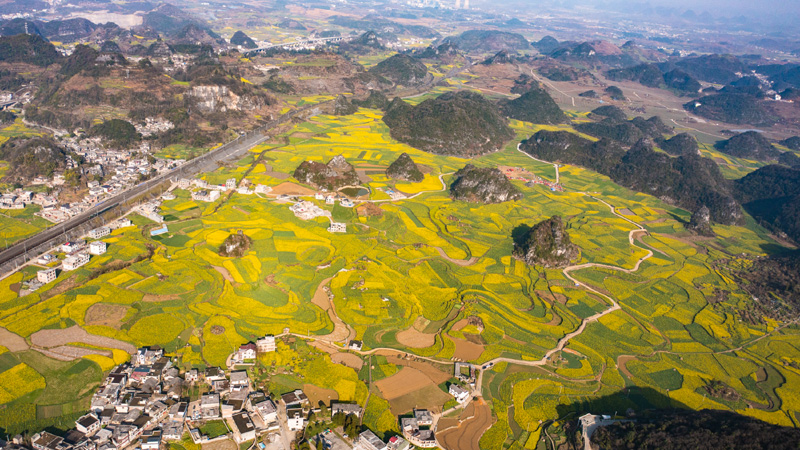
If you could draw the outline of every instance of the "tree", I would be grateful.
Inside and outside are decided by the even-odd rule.
[[[334,415],[332,419],[333,425],[336,427],[344,426],[345,422],[346,416],[344,413],[340,412]]]
[[[345,417],[344,426],[344,431],[351,439],[355,439],[358,434],[360,428],[360,424],[357,416],[353,414],[350,414]]]
[[[327,418],[328,417],[330,413],[328,408],[323,401],[319,401],[320,411],[320,415],[323,419],[323,420]]]

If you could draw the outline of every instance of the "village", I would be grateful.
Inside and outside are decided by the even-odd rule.
[[[65,173],[54,173],[50,178],[39,176],[30,181],[33,190],[18,188],[0,196],[0,209],[23,209],[30,205],[37,205],[41,208],[36,214],[53,223],[60,223],[80,214],[107,198],[120,193],[150,177],[171,171],[180,166],[185,161],[157,158],[150,155],[149,144],[145,142],[138,148],[131,150],[102,149],[100,138],[77,135],[60,135],[59,143],[73,153],[66,156]],[[66,170],[78,171],[91,178],[87,183],[88,191],[81,200],[65,203],[59,201],[59,193],[68,183]],[[149,135],[170,128],[173,124],[150,119],[144,124],[137,127],[140,133]],[[81,163],[74,158],[73,154],[83,159]]]
[[[249,373],[260,355],[276,351],[278,340],[289,336],[286,330],[282,336],[268,335],[242,346],[228,358],[227,368],[211,367],[181,371],[160,346],[139,348],[129,362],[114,367],[92,396],[90,410],[75,421],[75,427],[61,436],[45,430],[32,436],[29,442],[20,435],[7,442],[0,440],[0,448],[8,450],[119,450],[129,448],[156,450],[169,448],[169,443],[189,439],[196,445],[232,440],[242,449],[276,450],[298,448],[376,450],[402,450],[437,447],[435,413],[420,408],[398,418],[401,433],[381,439],[376,433],[361,425],[363,406],[352,402],[312,403],[301,389],[288,392],[268,392],[258,389]],[[460,384],[450,384],[449,392],[461,407],[471,400],[477,367],[462,362],[455,367]],[[346,349],[360,351],[360,341],[350,341]]]

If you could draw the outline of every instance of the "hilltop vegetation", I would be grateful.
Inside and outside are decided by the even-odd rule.
[[[546,268],[563,267],[568,265],[579,256],[579,248],[572,243],[565,224],[560,216],[554,216],[536,224],[532,227],[525,227],[518,231],[519,235],[515,242],[513,256],[532,266],[541,266]]]
[[[229,42],[234,45],[240,46],[246,49],[252,49],[257,48],[257,44],[246,34],[240,30],[234,33]]]
[[[496,105],[489,101],[479,94],[468,91],[447,92],[439,97],[426,100],[416,106],[412,106],[396,98],[389,106],[382,120],[390,127],[392,137],[421,150],[433,153],[471,157],[494,151],[502,147],[514,134],[498,111]]]
[[[668,139],[661,139],[656,141],[659,147],[663,150],[672,155],[677,156],[685,154],[692,154],[699,155],[699,146],[697,140],[691,135],[687,133],[680,133]]]
[[[774,160],[782,153],[771,144],[769,140],[760,133],[755,131],[748,131],[736,135],[727,140],[719,141],[715,144],[715,148],[726,154],[740,158],[762,161],[769,161]]]
[[[530,44],[522,35],[509,32],[490,30],[468,30],[457,36],[447,37],[441,41],[442,43],[455,45],[458,49],[467,53],[490,53],[495,54],[503,50],[512,52],[529,48]]]
[[[369,72],[383,77],[389,80],[395,85],[408,86],[413,86],[428,81],[433,78],[428,72],[426,65],[417,59],[405,54],[398,53],[379,63],[368,71]]]
[[[96,125],[89,129],[88,135],[93,136],[97,136],[107,140],[106,145],[116,147],[127,148],[137,141],[141,140],[141,135],[137,132],[135,127],[130,122],[119,119],[112,119]]]
[[[705,118],[735,124],[746,124],[758,126],[769,126],[775,124],[778,120],[764,104],[758,99],[746,94],[728,93],[718,93],[720,94],[704,96],[695,101],[688,102],[683,105],[685,110]]]
[[[563,112],[548,93],[541,86],[534,86],[519,97],[515,99],[501,103],[501,108],[504,114],[511,118],[537,124],[556,124],[565,122],[567,119]]]
[[[55,170],[65,168],[65,158],[68,152],[50,138],[36,137],[27,139],[21,138],[8,140],[0,146],[0,159],[9,162],[9,171],[5,173],[4,178],[8,180],[28,181],[38,176],[52,176]]]
[[[605,138],[617,141],[627,145],[632,145],[644,138],[658,139],[662,139],[663,135],[671,132],[671,128],[667,127],[658,116],[654,116],[646,120],[638,116],[628,121],[619,121],[614,118],[608,118],[600,122],[586,122],[577,124],[573,127],[578,131],[599,138]]]
[[[680,69],[673,69],[663,73],[660,65],[649,63],[646,63],[638,65],[624,68],[610,70],[606,74],[609,79],[613,81],[635,81],[645,86],[658,88],[671,89],[682,95],[688,95],[695,94],[701,89],[701,85],[697,80],[687,73]]]
[[[403,153],[386,169],[386,176],[393,179],[416,182],[419,182],[423,180],[424,176],[416,164],[407,153]]]
[[[497,168],[478,168],[468,163],[467,165],[455,173],[453,182],[450,187],[450,195],[455,200],[486,204],[499,203],[521,199],[523,195]]]
[[[800,170],[777,165],[767,165],[734,182],[734,187],[737,197],[747,211],[764,225],[775,230],[781,230],[793,240],[800,242]]]
[[[592,142],[566,132],[554,132],[543,130],[522,143],[521,150],[542,159],[584,166],[609,176],[620,185],[655,196],[669,203],[694,211],[705,205],[709,208],[711,217],[716,223],[731,224],[740,223],[743,218],[740,207],[731,195],[728,181],[724,179],[716,163],[709,159],[690,153],[675,157],[654,151],[652,141],[641,140],[627,152],[617,144],[607,140]]]
[[[47,66],[54,63],[60,59],[60,56],[53,45],[41,36],[34,34],[30,35],[24,34],[19,34],[14,36],[6,36],[0,37],[0,62],[23,62],[40,66]]]
[[[293,173],[293,177],[302,183],[310,185],[316,188],[323,188],[329,191],[334,191],[342,187],[359,184],[358,176],[352,165],[347,162],[343,156],[337,155],[330,160],[326,165],[315,161],[305,161],[301,163]]]
[[[650,413],[645,417],[638,417],[633,421],[624,422],[598,428],[592,436],[592,444],[608,449],[627,448],[657,448],[665,450],[696,448],[708,448],[711,442],[714,448],[743,449],[767,448],[774,449],[794,449],[800,437],[800,429],[776,426],[756,419],[726,411],[703,410],[699,411],[675,410],[659,410]]]

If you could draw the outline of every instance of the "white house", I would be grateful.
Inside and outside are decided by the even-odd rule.
[[[236,429],[234,436],[234,440],[239,444],[256,439],[255,427],[248,413],[243,411],[232,415],[232,419]]]
[[[93,241],[95,242],[91,242],[89,248],[89,252],[93,255],[100,255],[106,253],[107,248],[107,244],[105,242],[101,241]]]
[[[79,254],[72,256],[66,258],[63,262],[63,270],[68,271],[74,270],[88,263],[90,259],[89,254],[85,253],[79,253]]]
[[[451,395],[453,395],[456,400],[460,403],[466,401],[469,396],[469,391],[465,390],[460,386],[456,384],[451,384],[448,390]]]
[[[287,425],[290,431],[298,431],[304,429],[305,424],[305,420],[302,408],[293,408],[291,409],[287,409]]]
[[[37,280],[40,282],[45,284],[55,280],[56,278],[56,268],[51,268],[49,269],[41,270],[37,272]]]
[[[234,354],[234,361],[241,362],[248,360],[254,360],[257,356],[257,348],[255,344],[249,343],[240,346],[239,350]]]
[[[100,422],[96,415],[92,413],[89,413],[79,418],[75,423],[77,430],[86,435],[90,436],[97,432],[100,428]]]
[[[271,335],[268,335],[264,337],[257,340],[256,345],[258,353],[265,353],[272,352],[276,351],[276,344],[275,337]]]
[[[231,179],[227,179],[225,185],[226,190],[235,189],[237,184],[237,183],[235,178],[229,178]]]
[[[277,406],[270,398],[255,405],[254,408],[265,424],[271,423],[277,421]]]
[[[160,428],[146,431],[142,434],[141,441],[141,450],[159,450],[161,443],[161,439],[162,437]]]
[[[347,225],[344,223],[335,222],[331,222],[330,225],[327,230],[332,233],[346,233],[347,229]]]
[[[100,227],[95,229],[94,229],[89,232],[89,237],[93,239],[98,239],[105,236],[109,235],[111,233],[111,229],[107,227]]]

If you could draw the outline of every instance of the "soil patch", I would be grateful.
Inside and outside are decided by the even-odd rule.
[[[464,361],[473,361],[478,359],[484,350],[484,346],[479,344],[448,336],[455,344],[455,348],[454,357]]]
[[[316,191],[312,189],[308,188],[292,182],[284,182],[272,188],[271,194],[278,195],[312,195],[316,193]],[[287,175],[286,178],[288,178],[288,173],[283,175]]]
[[[4,328],[0,328],[0,345],[7,348],[9,351],[13,352],[26,351],[29,347],[24,338]]]
[[[478,402],[472,402],[465,410],[461,417],[462,422],[456,427],[447,429],[437,433],[437,441],[447,450],[479,450],[478,442],[483,434],[492,424],[492,417],[490,409],[483,399],[478,399]]]
[[[215,335],[221,335],[225,332],[225,328],[221,326],[217,325],[215,325],[211,327],[210,332]]]
[[[86,325],[99,325],[108,326],[117,329],[121,326],[121,322],[127,313],[128,307],[123,305],[100,303],[96,303],[87,310],[85,317],[85,321]]]
[[[389,400],[391,412],[395,415],[401,415],[410,412],[414,409],[427,409],[434,413],[441,413],[442,405],[452,398],[450,395],[442,391],[438,386],[432,385],[428,385],[418,390],[393,399]]]
[[[631,216],[636,215],[628,208],[623,208],[615,210],[620,214],[626,216]]]
[[[331,358],[332,362],[342,364],[346,366],[354,369],[358,372],[362,368],[364,363],[362,359],[358,356],[354,354],[350,353],[342,352],[332,354]]]
[[[221,440],[209,443],[202,444],[202,450],[238,450],[238,447],[235,442],[229,439],[224,439],[226,440]]]
[[[160,302],[167,301],[176,300],[181,298],[179,294],[169,294],[165,295],[151,294],[146,294],[141,301],[146,302]]]
[[[289,179],[290,178],[290,174],[281,172],[269,171],[268,171],[264,173],[266,174],[265,175],[278,179],[283,180]]]
[[[378,381],[374,383],[379,389],[386,399],[391,400],[423,388],[430,385],[435,384],[429,377],[419,370],[411,367],[403,367],[399,372],[391,376]]]
[[[459,331],[465,327],[469,324],[469,320],[465,318],[458,320],[453,326],[452,329],[454,331]]]
[[[78,325],[64,329],[46,329],[38,331],[29,337],[33,345],[46,348],[50,348],[62,346],[68,343],[81,343],[106,348],[116,348],[127,352],[134,355],[137,349],[131,344],[108,337],[92,335],[87,332]]]
[[[424,348],[432,346],[435,342],[435,334],[424,333],[419,331],[412,326],[396,334],[397,341],[404,346],[411,348]]]
[[[326,389],[310,384],[303,384],[303,391],[306,395],[311,403],[312,407],[318,406],[320,401],[324,402],[328,406],[331,400],[338,400],[338,393],[332,389]]]
[[[448,373],[438,369],[431,364],[424,361],[413,358],[405,359],[390,351],[379,351],[374,354],[386,356],[388,363],[405,367],[410,367],[422,372],[432,380],[437,385],[449,380],[451,377],[452,366],[448,363]]]
[[[251,213],[237,206],[235,206],[232,208],[248,216],[251,214]]]

